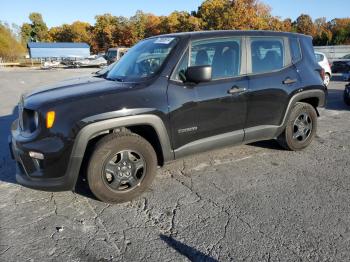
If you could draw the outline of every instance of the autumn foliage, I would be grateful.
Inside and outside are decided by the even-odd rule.
[[[350,18],[339,18],[328,21],[324,18],[319,18],[313,21],[309,15],[302,14],[294,21],[287,19],[283,20],[279,17],[273,16],[269,6],[258,0],[205,0],[196,11],[189,13],[185,11],[175,11],[167,16],[159,16],[149,13],[138,11],[131,17],[115,16],[111,14],[96,15],[94,25],[79,21],[50,28],[47,27],[40,13],[31,13],[29,17],[31,23],[24,23],[19,30],[23,47],[29,41],[68,42],[87,42],[94,53],[105,51],[110,47],[123,46],[131,46],[140,40],[151,36],[168,33],[205,30],[268,30],[297,32],[313,36],[315,45],[327,45],[350,44]],[[7,34],[13,35],[10,29],[2,26],[0,34]],[[12,40],[17,42],[13,36]]]

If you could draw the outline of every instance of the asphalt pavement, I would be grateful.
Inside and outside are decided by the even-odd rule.
[[[14,162],[10,159],[7,142],[10,124],[16,117],[16,106],[20,93],[27,92],[41,85],[55,82],[63,79],[91,73],[93,69],[40,70],[30,69],[0,69],[0,261],[203,261],[350,261],[350,110],[342,101],[342,93],[346,82],[332,81],[329,90],[329,101],[326,109],[320,109],[319,125],[316,139],[305,151],[291,152],[282,149],[273,141],[267,141],[213,151],[178,160],[160,169],[152,187],[138,199],[127,203],[116,205],[105,204],[93,198],[82,180],[78,192],[62,192],[54,193],[31,190],[16,184]]]

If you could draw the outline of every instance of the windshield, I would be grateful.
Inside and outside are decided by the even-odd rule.
[[[111,58],[113,58],[117,56],[117,51],[111,51],[111,50],[107,52],[106,57]]]
[[[107,75],[107,79],[122,81],[135,81],[152,76],[158,72],[166,59],[170,53],[177,43],[177,39],[172,37],[161,37],[157,38],[147,39],[140,42],[128,51],[110,71]]]

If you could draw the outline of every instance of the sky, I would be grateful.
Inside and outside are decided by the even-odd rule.
[[[24,22],[29,22],[28,18],[29,12],[38,12],[42,14],[45,21],[49,27],[56,26],[66,23],[71,23],[77,20],[88,22],[94,25],[94,17],[98,14],[110,13],[117,16],[133,16],[137,10],[153,13],[157,15],[166,15],[175,10],[182,11],[191,11],[196,10],[203,0],[105,0],[11,0],[2,0],[0,6],[0,21],[20,25]],[[272,14],[284,18],[290,17],[293,21],[302,13],[310,14],[313,19],[320,17],[325,17],[329,20],[340,17],[350,17],[350,0],[260,0],[272,7]]]

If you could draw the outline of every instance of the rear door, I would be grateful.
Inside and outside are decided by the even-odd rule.
[[[249,91],[247,94],[247,117],[245,125],[246,136],[244,140],[253,140],[250,136],[252,130],[262,129],[269,126],[278,126],[281,124],[289,98],[290,93],[300,85],[300,78],[295,67],[292,62],[290,51],[288,38],[284,37],[273,36],[269,37],[247,37]]]

